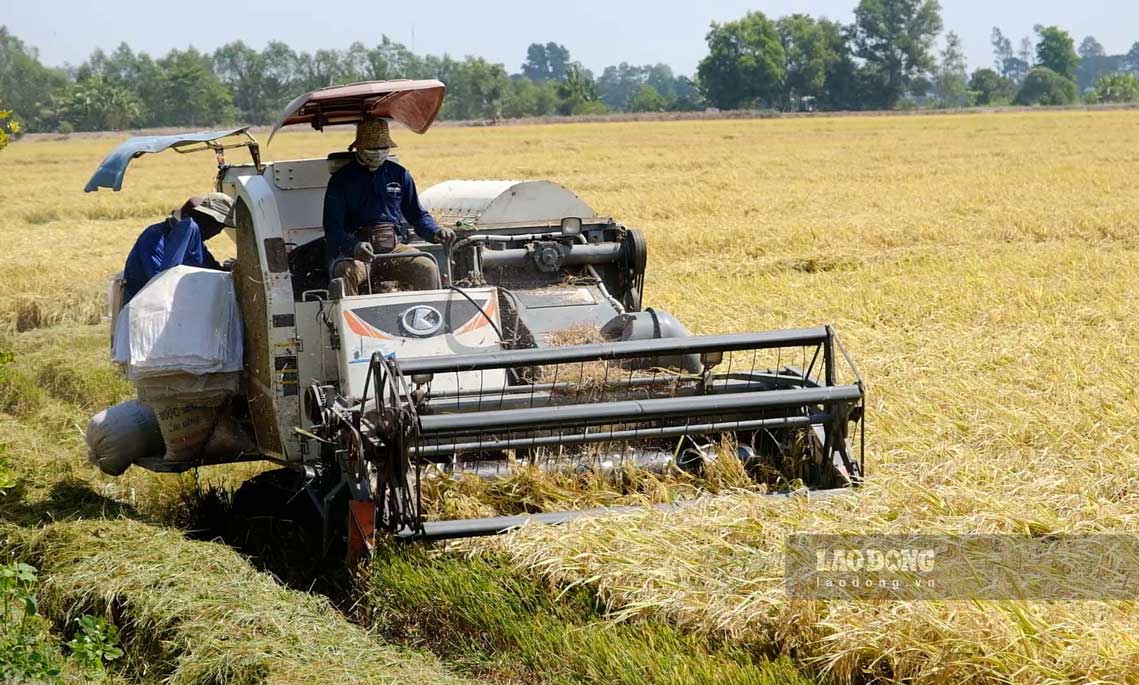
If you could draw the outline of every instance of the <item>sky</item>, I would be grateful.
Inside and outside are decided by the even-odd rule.
[[[625,61],[633,64],[666,63],[679,73],[691,74],[706,51],[704,37],[710,23],[734,20],[750,10],[760,10],[772,18],[798,11],[850,23],[857,0],[526,0],[441,0],[397,3],[390,0],[315,2],[311,0],[258,0],[254,2],[141,0],[0,0],[0,25],[39,50],[41,60],[48,65],[80,64],[97,46],[109,51],[124,40],[135,49],[159,56],[171,48],[191,45],[207,51],[238,38],[259,49],[270,40],[282,40],[296,49],[344,48],[356,40],[372,46],[385,34],[421,53],[482,56],[518,72],[529,43],[555,41],[568,47],[572,57],[599,74],[605,66]],[[1021,36],[1031,35],[1034,24],[1055,24],[1071,32],[1077,43],[1093,34],[1111,54],[1126,52],[1139,38],[1139,0],[941,0],[945,30],[955,30],[962,38],[971,69],[992,64],[990,31],[998,25],[1016,46]]]

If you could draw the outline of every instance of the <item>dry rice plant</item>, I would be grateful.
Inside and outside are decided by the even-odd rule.
[[[1132,602],[843,602],[788,604],[782,588],[783,539],[790,532],[970,533],[1135,533],[1139,528],[1139,410],[1134,359],[1139,327],[1139,202],[1133,183],[1139,172],[1139,113],[1074,111],[913,117],[583,124],[435,130],[422,137],[397,131],[401,156],[422,189],[447,178],[546,178],[567,185],[600,212],[646,231],[650,247],[645,304],[670,311],[697,333],[719,333],[834,323],[869,381],[869,483],[847,500],[774,505],[755,495],[732,492],[703,500],[681,514],[642,513],[617,520],[582,521],[564,528],[528,528],[504,539],[469,543],[499,549],[523,569],[594,589],[620,614],[648,615],[758,649],[782,650],[830,672],[839,681],[1055,683],[1139,681],[1139,610]],[[3,152],[9,182],[1,188],[0,318],[14,330],[22,302],[36,302],[39,323],[85,322],[100,311],[107,275],[118,270],[137,231],[212,182],[213,158],[168,155],[135,161],[122,194],[81,195],[81,185],[114,142],[113,138],[56,142],[20,141]],[[347,145],[351,132],[279,135],[265,154],[276,159],[320,156]],[[23,378],[4,403],[33,418],[40,398]],[[67,349],[68,337],[35,339]],[[50,334],[59,325],[18,334]],[[214,254],[229,257],[222,239]]]

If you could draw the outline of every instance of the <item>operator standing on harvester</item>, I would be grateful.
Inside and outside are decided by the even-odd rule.
[[[439,226],[421,204],[411,174],[402,166],[387,158],[391,147],[396,147],[389,134],[388,122],[380,118],[368,118],[357,124],[357,135],[349,149],[355,151],[355,160],[331,175],[324,198],[323,221],[332,278],[343,278],[345,295],[358,295],[369,278],[372,261],[377,254],[416,252],[412,248],[399,242],[398,226],[404,218],[424,240],[450,245],[457,238],[454,229]],[[384,260],[376,263],[377,277],[373,281],[394,280],[405,290],[426,290],[438,287],[439,277],[437,265],[426,256]]]

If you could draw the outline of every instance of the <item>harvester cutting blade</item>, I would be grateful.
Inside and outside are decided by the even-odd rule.
[[[852,446],[858,439],[849,426],[861,420],[864,387],[852,364],[836,355],[837,339],[830,326],[775,332],[621,342],[404,359],[373,357],[370,372],[379,391],[365,396],[363,415],[377,417],[374,459],[380,472],[400,475],[384,485],[383,505],[377,508],[377,529],[408,539],[459,537],[500,532],[518,524],[514,517],[495,517],[475,523],[425,521],[423,505],[423,484],[443,471],[481,475],[519,463],[548,468],[565,468],[564,458],[581,459],[593,469],[629,454],[632,466],[665,460],[674,468],[690,468],[721,443],[740,446],[730,452],[738,456],[749,473],[775,490],[844,488],[858,483],[862,474],[862,457]],[[456,383],[434,383],[448,374],[490,373],[504,377],[512,380],[505,386],[458,390]],[[653,367],[644,360],[699,354],[704,369],[699,374]],[[557,512],[526,519],[554,523],[581,516],[581,512]],[[694,450],[697,437],[705,446]]]

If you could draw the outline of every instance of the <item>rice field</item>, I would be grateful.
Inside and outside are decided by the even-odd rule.
[[[789,602],[783,590],[783,538],[792,532],[1005,533],[1028,536],[1139,532],[1139,405],[1134,358],[1139,348],[1139,113],[1065,111],[910,117],[582,124],[437,129],[424,136],[398,131],[399,154],[422,188],[448,178],[543,178],[566,184],[600,212],[647,231],[650,247],[645,304],[670,311],[698,333],[733,332],[834,323],[868,381],[868,483],[851,499],[773,505],[747,492],[719,492],[680,514],[652,512],[550,528],[529,527],[508,536],[410,553],[392,551],[352,583],[342,622],[307,592],[287,588],[227,548],[178,535],[193,479],[134,474],[112,481],[86,465],[79,432],[87,414],[131,392],[104,361],[103,292],[140,229],[212,184],[213,156],[154,155],[132,163],[123,193],[83,195],[81,186],[117,138],[23,141],[0,153],[0,323],[0,350],[16,354],[0,373],[0,441],[21,485],[0,498],[4,550],[42,565],[53,620],[95,608],[143,633],[162,629],[161,646],[134,642],[122,675],[141,681],[314,682],[314,662],[371,663],[353,671],[358,681],[608,682],[630,670],[649,682],[1139,683],[1139,608],[1132,602],[959,601],[923,602]],[[264,153],[270,160],[322,155],[349,143],[346,132],[281,134]],[[250,470],[219,469],[199,477],[233,488]],[[650,655],[665,644],[677,660],[625,658],[606,643]],[[200,573],[181,576],[169,565],[184,557]],[[232,640],[197,639],[233,623]],[[228,614],[216,605],[224,597],[241,597]],[[1062,580],[1094,589],[1095,577]],[[219,237],[216,256],[233,252]]]

